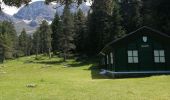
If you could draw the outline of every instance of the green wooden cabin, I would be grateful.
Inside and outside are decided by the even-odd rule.
[[[0,63],[3,63],[4,57],[4,51],[3,46],[0,45]]]
[[[167,35],[151,28],[145,26],[140,28],[135,31],[128,34],[121,38],[111,42],[104,47],[100,53],[101,57],[101,63],[102,69],[104,69],[113,73],[170,73],[170,36]]]

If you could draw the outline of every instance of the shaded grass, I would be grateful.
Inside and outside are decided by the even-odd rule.
[[[94,63],[84,62],[78,62],[74,60],[68,60],[67,63],[63,63],[61,58],[54,58],[50,60],[43,56],[41,60],[34,60],[33,56],[30,57],[26,57],[8,61],[4,65],[0,65],[0,72],[7,72],[5,73],[0,73],[0,100],[116,100],[169,100],[170,96],[170,76],[157,76],[142,78],[118,79],[109,79],[104,76],[98,75],[99,70],[95,68],[91,67]],[[36,87],[32,88],[25,87],[28,84],[36,84]],[[65,65],[70,65],[66,68]]]

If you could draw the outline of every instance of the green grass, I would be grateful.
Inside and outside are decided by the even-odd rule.
[[[27,57],[14,60],[7,61],[4,65],[0,65],[0,100],[170,100],[170,76],[155,76],[143,78],[138,78],[116,79],[109,79],[106,77],[97,74],[99,70],[91,69],[92,64],[77,62],[73,60],[69,60],[67,63],[63,63],[60,58],[54,58],[49,60],[43,56],[41,60],[35,61],[33,56],[31,57]],[[37,86],[33,88],[27,87],[28,84],[34,84]]]

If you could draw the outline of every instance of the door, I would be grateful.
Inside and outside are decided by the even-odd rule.
[[[147,44],[143,44],[140,46],[139,53],[139,57],[140,67],[140,71],[146,71],[153,70],[152,65],[153,67],[153,51],[151,45]]]

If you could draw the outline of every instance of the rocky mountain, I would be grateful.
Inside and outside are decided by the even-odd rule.
[[[14,24],[18,33],[20,33],[24,27],[26,29],[27,33],[31,33],[34,32],[39,25],[42,21],[43,20],[45,20],[49,22],[49,24],[51,23],[54,18],[56,12],[57,13],[60,15],[62,15],[64,8],[65,5],[61,5],[60,3],[52,3],[48,5],[45,4],[44,1],[37,1],[32,3],[27,6],[23,6],[17,13],[12,16],[10,16],[4,13],[0,13],[0,21],[6,20],[11,21],[12,21],[16,24]],[[82,4],[78,6],[76,3],[72,3],[70,6],[70,9],[72,13],[74,13],[78,11],[78,9],[81,9],[87,16],[88,10],[89,12],[90,7],[85,4],[87,3],[82,3]]]
[[[72,13],[76,13],[80,8],[84,13],[86,15],[87,15],[90,9],[90,7],[85,4],[87,3],[83,2],[81,5],[75,4],[77,3],[73,3],[70,5],[70,9]],[[65,5],[57,4],[55,5],[56,9],[56,14],[57,12],[59,16],[60,15],[61,16],[63,12],[64,8]]]
[[[53,10],[53,5],[51,4],[48,5],[44,4],[44,1],[36,1],[38,2],[34,2],[30,4],[27,6],[22,7],[18,12],[19,13],[14,14],[14,17],[17,18],[27,20],[36,20],[37,17],[40,16],[47,20],[52,20],[54,17],[56,11],[55,10],[54,8]]]
[[[9,15],[1,11],[0,12],[0,21],[4,21],[4,20],[8,21],[12,21],[12,16]]]

